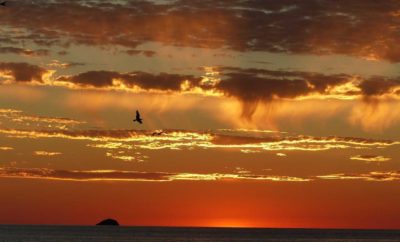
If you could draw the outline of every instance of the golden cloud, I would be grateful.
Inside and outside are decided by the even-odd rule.
[[[222,134],[217,131],[197,132],[193,131],[173,130],[164,130],[162,135],[156,136],[152,135],[153,131],[137,130],[83,130],[79,131],[61,130],[28,130],[6,129],[0,129],[0,133],[12,138],[56,138],[78,140],[87,140],[95,143],[87,145],[96,148],[111,149],[129,149],[136,148],[153,150],[162,149],[191,149],[195,148],[204,149],[232,149],[245,150],[246,153],[261,151],[280,151],[287,150],[318,151],[334,149],[358,149],[380,147],[386,147],[400,144],[400,141],[382,140],[378,140],[350,137],[318,137],[298,135],[296,136],[284,135],[244,136],[230,135],[226,133]]]
[[[57,152],[41,151],[34,151],[34,154],[38,156],[56,156],[61,154],[63,153]]]
[[[75,126],[80,124],[84,124],[85,122],[67,118],[53,117],[40,116],[24,114],[21,110],[9,109],[0,109],[0,117],[11,122],[15,124],[26,126],[33,124],[38,127],[66,129],[71,126]]]
[[[171,181],[214,181],[237,180],[255,180],[262,181],[285,182],[304,182],[311,181],[311,179],[296,177],[282,176],[255,175],[246,173],[244,174],[230,174],[212,173],[208,174],[188,173],[149,172],[129,171],[107,170],[88,170],[84,171],[72,170],[55,170],[43,168],[30,168],[0,167],[0,178],[17,178],[40,179],[56,180],[77,181],[132,181],[164,182]]]
[[[352,160],[357,160],[371,162],[385,162],[391,160],[391,158],[383,157],[385,156],[369,155],[356,155],[358,156],[353,156],[349,158]]]
[[[317,178],[331,180],[353,180],[374,181],[400,181],[400,172],[398,171],[374,171],[372,172],[359,174],[355,173],[342,173],[326,175],[321,176],[317,176]]]

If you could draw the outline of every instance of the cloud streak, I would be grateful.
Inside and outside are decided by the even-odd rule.
[[[32,115],[25,114],[23,111],[14,109],[0,109],[0,120],[11,122],[14,126],[15,124],[25,126],[29,126],[33,125],[37,127],[48,128],[68,129],[69,127],[73,127],[79,125],[86,123],[85,122],[72,119],[68,118],[55,117],[51,117]]]
[[[184,181],[217,181],[240,180],[254,180],[261,181],[284,182],[305,182],[310,181],[310,179],[297,177],[283,176],[253,175],[255,174],[232,174],[212,173],[208,174],[190,173],[149,172],[129,171],[105,170],[89,170],[85,171],[71,170],[57,170],[42,168],[23,168],[8,167],[4,168],[0,168],[0,178],[13,178],[36,179],[58,180],[73,181],[117,181],[136,182],[134,181],[157,182]]]
[[[380,147],[386,147],[400,144],[398,141],[382,140],[378,140],[350,137],[322,137],[304,136],[300,135],[294,136],[287,135],[241,136],[227,134],[226,132],[222,133],[218,131],[201,132],[172,130],[164,130],[162,135],[158,136],[151,135],[153,131],[127,130],[33,130],[0,129],[0,132],[10,138],[57,138],[75,140],[84,140],[96,143],[88,145],[92,147],[110,150],[115,149],[145,149],[149,150],[168,149],[190,149],[194,148],[203,149],[231,149],[246,150],[246,153],[252,153],[262,151],[280,151],[289,150],[312,151],[319,151],[335,149],[364,149]]]
[[[277,176],[269,175],[258,175],[247,172],[242,172],[240,168],[237,173],[182,173],[160,172],[122,171],[124,170],[57,170],[45,168],[28,168],[6,167],[0,167],[0,178],[38,179],[68,181],[78,181],[82,182],[93,181],[148,182],[161,182],[184,181],[247,181],[252,181],[287,182],[309,182],[317,180],[354,180],[380,182],[400,181],[400,171],[374,171],[367,173],[342,173],[312,177]]]
[[[374,172],[364,173],[342,173],[326,175],[321,176],[317,176],[317,178],[321,179],[332,180],[352,180],[373,181],[400,181],[400,172],[398,171],[372,171]]]
[[[34,154],[38,156],[56,156],[61,154],[63,153],[57,152],[41,151],[34,151]]]
[[[357,160],[369,162],[385,162],[391,160],[391,158],[386,157],[382,156],[372,155],[356,155],[358,156],[353,156],[349,158],[352,160]]]

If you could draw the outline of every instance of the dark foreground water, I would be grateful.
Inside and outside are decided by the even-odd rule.
[[[0,242],[14,242],[18,241],[39,242],[97,242],[115,241],[119,242],[126,241],[279,241],[349,241],[400,241],[400,230],[347,230],[325,229],[268,229],[226,228],[185,228],[163,227],[121,227],[87,226],[31,226],[9,225],[0,225]]]

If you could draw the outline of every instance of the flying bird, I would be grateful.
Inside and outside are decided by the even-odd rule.
[[[143,119],[140,117],[140,114],[138,110],[136,110],[136,117],[133,121],[133,122],[137,121],[138,123],[142,124]]]
[[[0,5],[5,7],[7,2],[8,1],[4,1],[0,3]]]

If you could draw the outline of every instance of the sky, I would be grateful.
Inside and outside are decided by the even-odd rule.
[[[37,224],[92,225],[109,216],[124,225],[136,226],[276,227],[293,228],[371,228],[400,229],[400,46],[400,1],[353,0],[339,1],[317,0],[198,0],[121,0],[117,1],[9,0],[0,12],[0,224]],[[143,125],[134,121],[136,109],[141,113]]]

